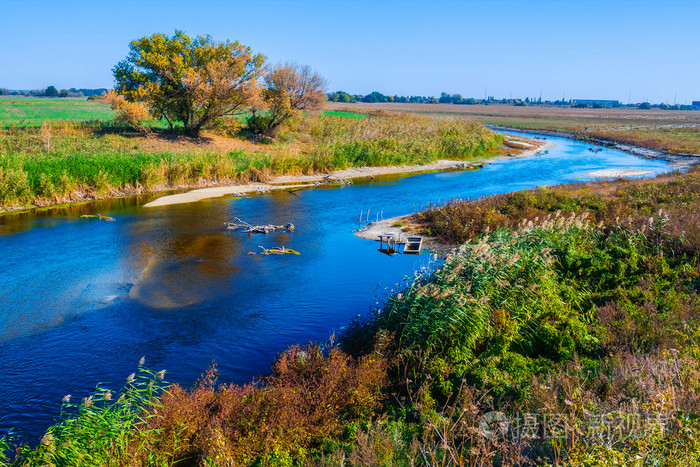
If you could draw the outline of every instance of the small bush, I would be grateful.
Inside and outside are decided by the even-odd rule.
[[[128,125],[140,131],[146,131],[146,127],[143,125],[143,121],[150,118],[147,105],[141,102],[135,102],[127,101],[125,97],[111,90],[104,96],[104,101],[110,105],[112,109],[116,112],[115,117],[115,122]]]

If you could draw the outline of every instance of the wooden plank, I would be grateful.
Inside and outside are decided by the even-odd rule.
[[[421,252],[423,239],[422,237],[414,236],[409,236],[407,238],[403,253],[406,254],[418,254]]]

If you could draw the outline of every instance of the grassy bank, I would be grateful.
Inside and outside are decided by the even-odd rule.
[[[502,195],[473,202],[455,200],[417,215],[434,234],[464,243],[432,274],[427,269],[390,298],[387,305],[349,327],[339,341],[288,349],[274,364],[271,374],[248,386],[218,384],[211,369],[192,390],[172,386],[158,399],[140,402],[136,417],[130,412],[126,430],[99,444],[79,432],[94,420],[85,408],[66,422],[38,447],[22,453],[15,465],[42,465],[37,459],[73,466],[64,453],[70,447],[73,457],[83,452],[112,465],[351,465],[636,465],[695,464],[700,457],[700,347],[696,344],[700,329],[700,170],[683,174],[666,174],[655,179],[581,184]],[[97,405],[108,420],[120,420],[114,401],[104,400]]]
[[[198,140],[156,132],[147,137],[106,122],[88,122],[78,123],[67,121],[45,122],[39,127],[10,127],[0,130],[0,209],[8,209],[14,206],[45,205],[180,187],[267,180],[276,175],[316,173],[361,166],[402,165],[417,165],[441,159],[468,159],[487,156],[499,148],[502,138],[477,123],[459,119],[437,120],[424,117],[402,116],[379,113],[360,119],[345,115],[327,115],[307,121],[294,136],[268,144],[254,144],[242,138],[225,137],[212,134]]]
[[[393,104],[389,103],[369,104],[344,104],[330,103],[329,108],[338,110],[345,109],[361,112],[374,111],[381,109],[397,112],[407,112],[433,116],[458,116],[489,124],[524,129],[561,131],[575,134],[579,136],[607,140],[675,153],[700,154],[700,112],[671,110],[622,108],[585,109],[549,106],[517,106],[496,104],[486,105],[414,104]]]

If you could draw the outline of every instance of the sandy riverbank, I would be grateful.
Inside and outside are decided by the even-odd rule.
[[[627,177],[649,175],[654,173],[649,171],[639,169],[629,168],[619,168],[617,169],[604,169],[592,171],[585,174],[584,173],[584,177],[597,178],[622,178]]]
[[[272,178],[269,182],[240,185],[230,185],[197,189],[184,193],[165,196],[148,203],[143,207],[155,207],[192,202],[229,195],[244,195],[250,193],[264,193],[276,190],[286,190],[317,186],[321,184],[332,184],[343,183],[347,180],[367,178],[384,175],[467,169],[476,169],[491,161],[532,156],[554,147],[554,143],[544,140],[532,140],[525,138],[518,138],[532,145],[532,149],[525,150],[503,155],[466,161],[442,160],[429,164],[417,166],[390,166],[353,168],[336,171],[329,174],[306,175],[300,176],[281,176]]]

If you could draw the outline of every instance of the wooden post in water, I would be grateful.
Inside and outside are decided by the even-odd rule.
[[[369,217],[370,209],[368,208],[366,219],[366,226],[369,222]]]

